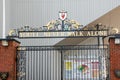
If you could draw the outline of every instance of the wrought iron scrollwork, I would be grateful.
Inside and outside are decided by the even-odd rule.
[[[114,73],[117,78],[120,78],[120,70],[114,70]]]
[[[73,20],[65,20],[64,23],[64,27],[63,29],[62,24],[60,20],[53,20],[49,22],[48,23],[48,24],[42,27],[34,28],[27,26],[22,27],[17,29],[11,29],[9,32],[8,36],[18,36],[19,31],[56,31],[63,30],[67,31],[74,30],[79,30],[84,27],[82,26],[84,25],[80,25],[77,21]]]
[[[45,26],[41,27],[36,27],[38,28],[27,26],[26,26],[19,28],[15,29],[11,29],[9,32],[8,37],[18,37],[19,30],[20,31],[59,31],[63,30],[66,31],[75,30],[79,30],[83,28],[83,25],[80,25],[77,21],[73,20],[68,20],[70,19],[66,18],[63,20],[62,21],[59,17],[58,20],[53,20],[48,22]]]
[[[21,80],[25,79],[26,73],[26,53],[25,55],[24,51],[18,51],[17,56],[17,80]]]
[[[9,75],[9,73],[7,72],[0,72],[0,76],[1,80],[7,80],[7,79]]]

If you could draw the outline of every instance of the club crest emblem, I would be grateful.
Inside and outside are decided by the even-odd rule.
[[[59,17],[61,20],[65,20],[67,17],[67,11],[59,11]]]

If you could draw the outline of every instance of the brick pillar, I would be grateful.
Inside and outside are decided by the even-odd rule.
[[[120,78],[118,78],[115,76],[115,72],[113,71],[117,70],[115,69],[120,70],[120,44],[115,44],[115,36],[114,38],[110,38],[109,40],[110,48],[110,80],[120,80]]]
[[[20,43],[17,41],[13,39],[4,39],[0,39],[0,72],[8,72],[9,76],[8,76],[7,80],[16,80],[16,53],[17,47],[18,47]],[[2,42],[4,41],[5,40],[8,42],[8,46],[3,46]],[[1,77],[0,79],[1,80]]]

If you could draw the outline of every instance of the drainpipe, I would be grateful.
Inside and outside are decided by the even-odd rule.
[[[6,27],[5,22],[5,0],[3,0],[3,31],[2,38],[5,38],[5,25]]]

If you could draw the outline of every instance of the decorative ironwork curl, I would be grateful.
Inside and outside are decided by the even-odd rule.
[[[10,30],[8,36],[18,36],[19,31],[62,31],[62,30],[66,31],[75,30],[79,30],[83,28],[83,25],[80,25],[77,21],[73,20],[66,19],[65,18],[64,23],[63,25],[60,19],[57,20],[53,20],[49,22],[48,23],[48,24],[42,27],[35,28],[28,26],[20,27],[22,28],[12,29]],[[64,25],[64,28],[61,26]]]
[[[7,79],[9,75],[9,73],[7,72],[0,72],[0,76],[1,80],[7,80]]]

